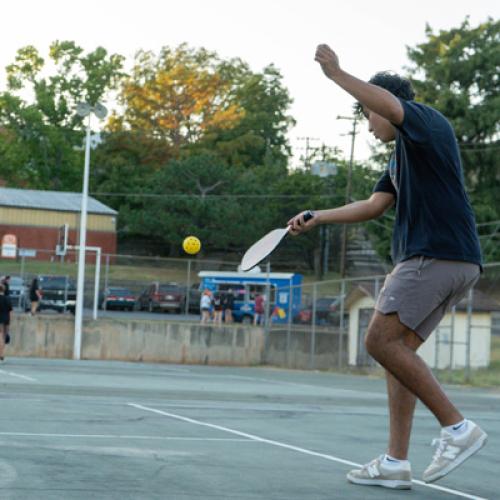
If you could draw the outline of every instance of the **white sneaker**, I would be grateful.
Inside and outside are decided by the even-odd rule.
[[[351,470],[347,475],[347,480],[353,484],[364,485],[372,485],[395,489],[411,489],[412,485],[411,468],[409,465],[398,468],[389,468],[384,466],[383,462],[384,454],[364,465],[361,469]]]
[[[455,437],[444,430],[441,431],[441,437],[433,440],[432,445],[437,444],[437,448],[431,463],[423,474],[423,479],[426,483],[435,481],[446,475],[483,447],[487,440],[487,434],[478,426],[474,422],[468,421],[468,428],[462,435]]]

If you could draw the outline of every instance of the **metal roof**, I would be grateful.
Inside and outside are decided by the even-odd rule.
[[[80,212],[81,208],[81,204],[82,194],[73,192],[49,191],[7,188],[0,187],[0,207],[12,207],[45,210],[51,210],[73,212]],[[88,199],[88,207],[87,211],[90,213],[108,215],[117,215],[117,212],[95,199],[89,196]]]

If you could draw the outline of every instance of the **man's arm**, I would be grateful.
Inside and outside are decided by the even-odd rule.
[[[390,122],[400,126],[403,123],[404,111],[400,101],[390,92],[382,88],[363,81],[351,75],[340,68],[339,59],[335,52],[327,45],[322,44],[318,46],[316,51],[315,60],[320,63],[322,69],[326,76],[354,97],[359,102],[370,110],[390,121]]]
[[[359,201],[336,208],[324,210],[319,210],[314,212],[314,217],[308,221],[304,223],[304,212],[300,213],[287,222],[291,227],[291,234],[296,235],[307,231],[320,224],[343,223],[353,223],[362,222],[376,218],[383,214],[386,210],[394,204],[395,199],[393,194],[384,192],[375,192],[366,200]]]

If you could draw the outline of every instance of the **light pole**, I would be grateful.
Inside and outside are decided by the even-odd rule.
[[[358,119],[355,115],[351,117],[343,116],[337,116],[337,119],[350,120],[353,122],[353,126],[352,131],[348,134],[352,136],[351,141],[351,145],[350,158],[346,185],[345,204],[349,204],[351,193],[351,186],[355,139],[357,132],[356,130]],[[346,273],[346,264],[347,242],[348,237],[347,234],[347,224],[343,224],[342,232],[341,247],[340,274],[343,279]]]
[[[79,103],[76,110],[77,114],[82,117],[87,117],[84,170],[81,207],[80,235],[79,236],[79,254],[76,303],[75,314],[75,325],[74,346],[73,359],[77,360],[81,359],[82,327],[83,306],[84,298],[85,257],[86,243],[87,215],[90,153],[90,124],[91,114],[94,113],[97,118],[102,119],[107,115],[107,110],[102,104],[97,103],[93,106],[87,103]]]

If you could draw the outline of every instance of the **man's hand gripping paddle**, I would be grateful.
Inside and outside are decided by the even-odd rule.
[[[287,226],[286,228],[275,229],[267,234],[255,243],[247,250],[242,259],[240,267],[241,271],[248,271],[254,267],[272,253],[285,236],[289,233],[291,226]],[[306,211],[304,214],[304,223],[312,219],[314,215],[311,211]]]

